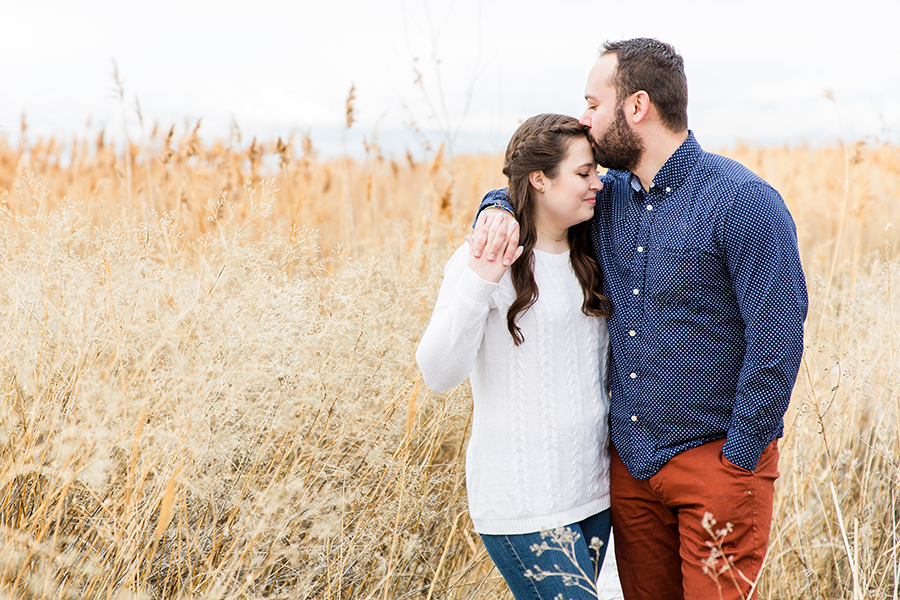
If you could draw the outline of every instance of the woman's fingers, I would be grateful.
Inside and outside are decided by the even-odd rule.
[[[502,252],[510,240],[510,231],[514,231],[516,244],[518,240],[518,225],[512,215],[501,209],[489,208],[482,211],[475,228],[473,255],[479,257],[486,252],[488,261],[494,261]]]
[[[484,209],[478,216],[472,238],[472,255],[476,257],[480,257],[484,249],[487,242],[491,222],[496,214],[496,209]]]
[[[471,269],[484,280],[498,283],[510,266],[499,260],[490,261],[486,254],[479,257],[474,255],[474,241],[472,237],[467,236],[466,239],[469,243],[470,256],[468,264]],[[511,264],[521,256],[523,252],[523,247],[512,247],[509,264]],[[498,253],[506,254],[509,249],[505,246],[500,248]]]
[[[502,210],[502,214],[495,216],[492,222],[486,248],[488,252],[488,260],[493,261],[502,254],[508,243],[508,221],[512,219],[511,215]]]
[[[513,219],[507,222],[507,229],[506,234],[507,242],[506,249],[503,256],[503,264],[507,266],[511,265],[518,257],[521,253],[522,248],[518,245],[519,241],[519,225],[517,221]]]
[[[514,254],[509,264],[511,265],[513,263],[522,255],[524,251],[524,247],[522,246],[517,246],[514,252]]]

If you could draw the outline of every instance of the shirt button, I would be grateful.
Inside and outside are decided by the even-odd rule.
[[[671,188],[667,186],[665,189],[666,194],[671,192]]]
[[[653,207],[653,206],[649,204],[647,205],[646,206],[646,210],[651,211],[652,211]]]
[[[640,253],[642,253],[644,250],[643,246],[638,246],[637,248],[637,252]]]
[[[634,337],[636,335],[636,331],[634,330],[630,330],[629,332],[629,336]]]
[[[636,373],[632,372],[630,375],[630,378],[635,379],[637,377]]]
[[[638,421],[638,419],[637,415],[632,415],[631,418],[632,422],[634,422]]]
[[[633,288],[633,293],[634,295],[638,295],[639,293],[639,289],[635,288],[634,290]]]

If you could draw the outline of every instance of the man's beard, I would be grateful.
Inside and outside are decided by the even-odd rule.
[[[603,167],[614,170],[633,171],[639,163],[644,151],[644,146],[641,139],[634,133],[628,125],[622,109],[624,105],[619,105],[615,111],[616,117],[614,121],[607,129],[599,140],[592,137],[592,144],[597,162]]]

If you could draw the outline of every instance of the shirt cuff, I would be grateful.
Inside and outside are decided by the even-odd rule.
[[[722,449],[723,455],[731,462],[736,465],[749,471],[755,470],[760,457],[765,448],[769,445],[770,441],[763,441],[757,437],[732,428],[728,431],[726,441]]]
[[[498,206],[515,216],[512,206],[507,197],[508,188],[503,188],[490,191],[484,196],[476,214],[475,219],[472,226],[475,227],[479,216],[484,209],[490,206]]]
[[[477,304],[487,304],[498,284],[484,280],[467,266],[461,274],[456,285],[456,289],[459,294]]]

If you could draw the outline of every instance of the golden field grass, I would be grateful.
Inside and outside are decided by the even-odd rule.
[[[362,159],[320,160],[310,139],[257,143],[204,142],[195,132],[177,139],[163,130],[119,152],[101,140],[80,140],[64,150],[53,140],[18,146],[0,139],[0,598],[510,598],[466,516],[462,461],[471,410],[467,384],[438,396],[422,385],[413,356],[428,321],[445,259],[463,239],[483,191],[502,185],[499,155],[387,159],[372,145]],[[762,598],[897,598],[900,488],[900,307],[894,299],[900,292],[900,147],[860,143],[848,148],[733,148],[725,151],[780,189],[796,221],[810,296],[805,355],[786,425],[770,555],[761,584]]]

